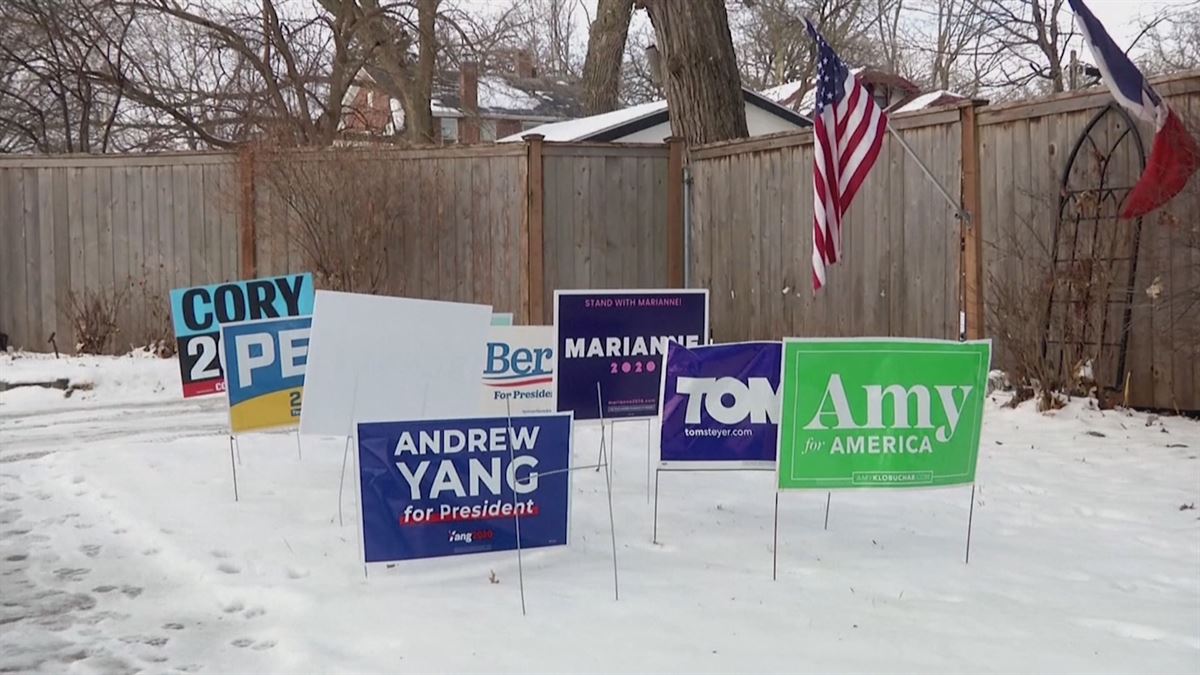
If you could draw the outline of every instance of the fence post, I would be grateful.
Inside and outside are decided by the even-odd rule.
[[[667,263],[667,287],[683,288],[685,282],[684,275],[684,173],[683,169],[684,141],[682,137],[672,136],[665,140],[668,146],[666,235]]]
[[[257,276],[256,194],[255,183],[255,161],[253,148],[248,145],[239,149],[238,166],[240,185],[239,240],[240,244],[240,273],[242,278],[251,279]]]
[[[966,338],[971,339],[981,339],[985,335],[982,236],[983,221],[981,203],[979,142],[976,104],[973,102],[960,108],[961,147],[962,206],[970,215],[970,223],[961,221],[963,286],[962,299],[966,325]]]
[[[527,200],[525,211],[525,234],[526,268],[522,276],[522,313],[527,325],[545,325],[544,296],[544,264],[543,253],[544,231],[544,193],[543,134],[530,134],[523,136],[527,146],[526,192]]]

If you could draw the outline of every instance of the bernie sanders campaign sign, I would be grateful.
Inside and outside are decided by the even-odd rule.
[[[712,468],[775,467],[780,406],[779,391],[782,345],[777,342],[750,342],[690,347],[670,343],[664,362],[660,459],[662,468]]]
[[[667,344],[673,340],[690,347],[704,344],[708,333],[708,291],[704,289],[680,289],[676,290],[555,291],[556,358],[555,381],[557,411],[573,411],[576,419],[643,418],[658,416],[661,375],[659,369]],[[603,410],[598,402],[598,384]]]
[[[235,433],[298,426],[301,412],[301,402],[312,317],[296,317],[222,325],[221,337],[227,386],[231,433]]]
[[[309,273],[187,288],[175,289],[169,293],[184,399],[223,391],[225,381],[219,354],[220,325],[228,323],[274,318],[312,315],[314,296],[313,280]]]
[[[486,347],[487,360],[482,380],[483,396],[481,407],[482,414],[501,415],[544,414],[554,412],[554,392],[553,388],[554,356],[553,352],[554,328],[549,326],[500,326],[493,324]]]
[[[364,552],[366,563],[385,562],[517,549],[517,522],[518,518],[521,549],[567,544],[572,419],[568,413],[539,416],[474,418],[357,424],[357,438]]]

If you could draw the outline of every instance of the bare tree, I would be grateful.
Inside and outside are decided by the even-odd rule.
[[[511,0],[511,25],[513,29],[512,46],[532,54],[539,72],[572,82],[580,79],[584,63],[579,50],[580,45],[575,37],[582,29],[584,17],[579,0]]]
[[[690,143],[699,144],[748,136],[747,123],[739,73],[725,6],[723,0],[695,0],[685,3],[662,0],[637,0],[649,16],[657,37],[656,44],[662,58],[664,87],[671,116],[672,132]]]
[[[904,26],[902,10],[910,0],[756,0],[735,9],[731,15],[743,80],[749,86],[759,89],[787,82],[798,82],[800,92],[809,90],[816,74],[815,49],[805,27],[804,18],[810,19],[829,43],[848,64],[859,66],[872,65],[899,72],[907,61],[903,42]]]
[[[621,102],[627,105],[641,104],[664,98],[660,73],[661,60],[658,53],[652,28],[644,24],[631,32],[626,41],[625,54],[621,74]]]
[[[633,6],[633,0],[599,0],[596,17],[590,28],[587,54],[583,71],[583,103],[586,114],[596,114],[611,111],[617,107],[620,91],[622,57],[624,53]]]
[[[1010,90],[1040,90],[1055,93],[1064,91],[1066,87],[1065,68],[1069,41],[1076,35],[1066,0],[970,0],[970,11],[977,13],[983,22],[982,29],[987,38],[979,44],[976,56],[995,59],[997,68],[986,84]]]
[[[1200,0],[1181,7],[1172,7],[1170,11],[1164,10],[1158,15],[1144,21],[1140,35],[1144,35],[1145,47],[1140,65],[1151,73],[1167,73],[1200,68]]]
[[[99,69],[119,69],[132,22],[131,16],[112,7],[87,0],[64,0],[50,4],[39,0],[9,0],[0,7],[0,135],[8,151],[67,152],[105,152],[113,145],[115,128],[123,108],[121,95],[104,87],[92,74]]]

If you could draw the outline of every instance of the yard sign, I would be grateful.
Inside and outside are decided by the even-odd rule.
[[[973,483],[979,444],[986,380],[990,364],[990,341],[965,342],[893,339],[787,339],[784,344],[778,478],[779,489],[816,489],[947,486]]]
[[[170,290],[170,303],[184,399],[224,391],[225,380],[220,355],[220,328],[222,324],[273,318],[307,316],[313,314],[314,288],[311,273],[283,276]]]
[[[225,367],[231,434],[299,426],[305,368],[312,321],[311,317],[296,317],[227,324],[221,326],[221,342]]]

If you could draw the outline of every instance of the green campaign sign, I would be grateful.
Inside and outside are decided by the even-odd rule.
[[[923,487],[969,484],[974,481],[991,348],[990,341],[967,342],[894,339],[787,339],[784,344],[781,413],[778,460],[778,488],[783,489],[809,489]]]

